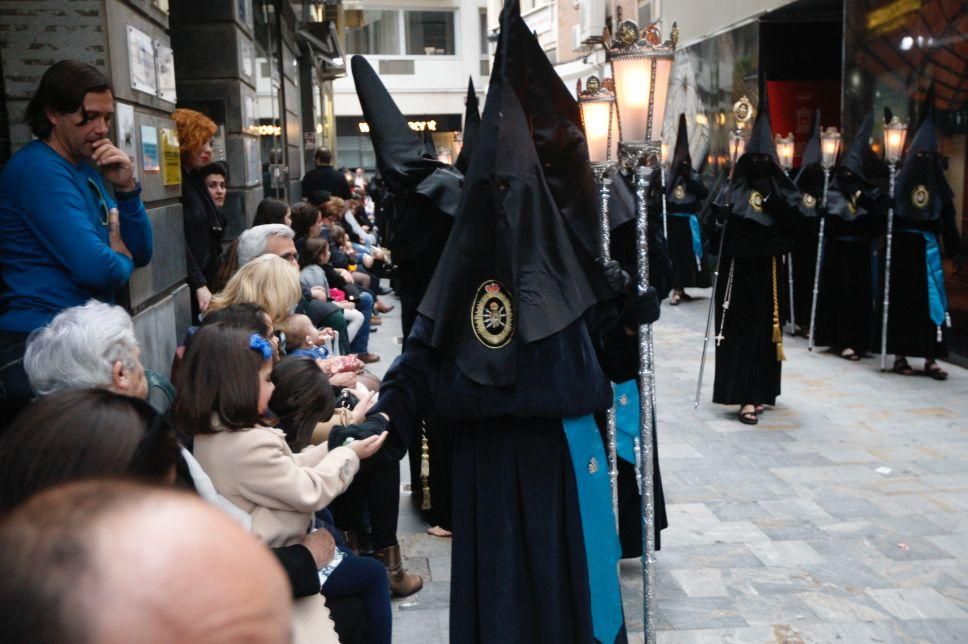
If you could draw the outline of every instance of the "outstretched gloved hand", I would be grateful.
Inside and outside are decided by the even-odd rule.
[[[618,261],[597,257],[594,262],[601,267],[608,283],[613,292],[618,293],[624,293],[631,283],[631,278],[627,272],[622,269]]]
[[[625,310],[625,315],[628,320],[636,325],[650,324],[658,320],[660,316],[660,302],[657,291],[651,286],[641,293],[636,292],[634,295],[629,295]]]

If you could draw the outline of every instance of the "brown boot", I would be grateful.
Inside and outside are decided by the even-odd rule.
[[[383,563],[388,572],[390,583],[390,588],[393,594],[398,597],[405,597],[420,591],[423,585],[423,580],[419,575],[407,573],[402,566],[399,544],[375,551],[374,556]]]

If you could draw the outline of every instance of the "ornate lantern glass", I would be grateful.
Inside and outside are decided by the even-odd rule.
[[[884,126],[884,140],[885,160],[889,163],[897,163],[900,159],[902,154],[907,132],[907,124],[900,121],[896,115]]]
[[[825,168],[830,169],[835,165],[841,143],[841,134],[832,126],[821,132],[821,165]]]
[[[603,81],[596,76],[590,76],[586,81],[585,90],[582,91],[580,80],[578,87],[578,102],[589,151],[590,162],[595,167],[606,166],[617,161],[618,155],[619,132],[615,107],[615,96],[610,84],[610,78]]]
[[[611,66],[614,81],[620,138],[623,144],[640,145],[653,144],[658,138],[657,134],[662,125],[677,36],[677,28],[673,26],[672,39],[663,43],[657,26],[653,24],[641,31],[635,21],[627,20],[619,24],[614,41],[606,34],[607,55]]]
[[[786,138],[782,137],[778,134],[775,137],[775,143],[779,164],[785,172],[789,172],[793,166],[794,150],[795,149],[794,136],[791,131]]]

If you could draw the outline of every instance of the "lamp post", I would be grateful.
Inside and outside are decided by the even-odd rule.
[[[815,345],[814,335],[816,314],[817,310],[820,279],[822,268],[826,218],[823,210],[826,206],[830,172],[836,162],[841,143],[841,135],[832,125],[822,132],[820,137],[821,161],[824,177],[821,205],[821,210],[818,211],[819,225],[817,249],[808,339],[808,350],[812,351]]]
[[[890,289],[894,208],[894,198],[896,167],[902,155],[908,126],[895,116],[884,126],[884,142],[885,158],[889,167],[889,190],[890,206],[888,211],[885,259],[885,274],[882,319],[881,352],[881,363],[880,367],[883,372],[887,369],[887,337]]]
[[[775,145],[780,166],[788,177],[793,166],[793,162],[795,147],[795,141],[793,133],[789,132],[787,137],[781,137],[779,134],[775,135]],[[792,251],[784,255],[784,261],[787,267],[788,278],[789,302],[789,320],[790,324],[789,331],[791,335],[795,335],[796,331],[794,293],[793,256]]]
[[[606,175],[611,165],[617,162],[619,141],[614,91],[610,79],[602,80],[594,75],[587,78],[584,91],[579,79],[577,90],[579,109],[589,151],[589,158],[596,181],[600,187],[601,209],[600,213],[601,255],[606,260],[610,258],[610,222],[608,212],[608,203],[611,180]],[[617,435],[614,404],[606,413],[607,452],[613,512],[618,526]]]
[[[635,171],[637,214],[636,221],[638,281],[640,295],[649,287],[649,244],[647,192],[661,154],[661,144],[654,135],[664,118],[665,106],[678,32],[677,26],[673,25],[670,41],[662,42],[658,27],[653,24],[641,30],[634,21],[628,20],[619,23],[614,42],[606,30],[604,40],[614,81],[621,153],[624,162]],[[636,462],[642,502],[641,506],[643,601],[643,625],[645,642],[655,642],[655,581],[652,567],[655,562],[653,440],[655,424],[654,349],[652,326],[647,324],[639,326],[639,379],[640,427],[637,439]]]

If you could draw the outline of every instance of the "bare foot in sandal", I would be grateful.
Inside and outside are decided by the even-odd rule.
[[[948,373],[939,367],[935,360],[925,361],[924,369],[925,373],[930,377],[936,380],[942,381],[947,379]]]
[[[860,355],[856,353],[853,349],[848,347],[843,349],[840,353],[840,357],[850,361],[858,361],[861,359]]]
[[[756,425],[758,422],[758,418],[755,405],[752,404],[742,405],[738,415],[738,419],[741,423],[749,425]]]
[[[909,376],[914,374],[913,369],[907,361],[905,357],[901,356],[897,356],[893,364],[892,371],[898,374]]]
[[[427,529],[427,534],[433,536],[440,537],[444,538],[452,536],[452,532],[441,527],[436,525]]]

